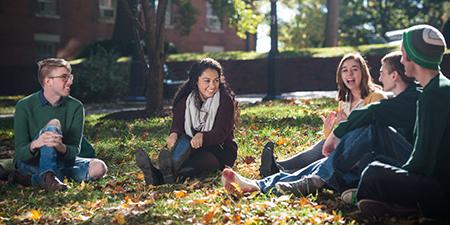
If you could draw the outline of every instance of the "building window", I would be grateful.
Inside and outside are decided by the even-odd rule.
[[[211,4],[208,2],[206,2],[207,9],[206,18],[206,27],[207,31],[217,32],[218,31],[222,31],[222,24],[218,17],[213,12],[213,10]]]
[[[35,56],[37,61],[47,58],[56,57],[58,43],[60,42],[60,37],[59,35],[49,34],[45,34],[37,33],[39,34],[34,34],[35,48]]]
[[[214,46],[207,45],[203,46],[203,52],[222,52],[224,51],[224,47],[222,46]]]
[[[99,18],[101,21],[110,22],[114,22],[115,16],[115,9],[116,1],[114,0],[100,0],[98,1],[99,5]]]
[[[54,17],[58,18],[58,13],[57,8],[58,10],[57,4],[57,0],[37,0],[37,16],[50,17]]]
[[[173,7],[172,0],[168,0],[167,7],[165,15],[165,22],[164,26],[167,28],[173,28]]]

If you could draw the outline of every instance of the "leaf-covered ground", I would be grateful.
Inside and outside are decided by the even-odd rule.
[[[329,190],[325,190],[318,194],[300,198],[293,196],[278,196],[271,194],[252,194],[238,198],[228,195],[221,185],[219,171],[204,180],[191,180],[181,184],[156,186],[144,186],[143,175],[134,162],[134,150],[139,147],[143,148],[156,160],[158,151],[164,148],[166,135],[171,121],[171,117],[160,117],[127,121],[104,120],[101,113],[87,116],[85,133],[96,149],[98,157],[104,160],[109,165],[109,172],[107,177],[96,182],[79,184],[66,181],[71,187],[67,192],[50,193],[35,187],[22,187],[12,186],[0,181],[0,224],[14,224],[57,223],[74,224],[78,223],[91,224],[248,224],[359,224],[374,223],[397,224],[412,224],[418,220],[403,218],[386,218],[375,221],[368,220],[360,215],[354,206],[345,205],[338,195]],[[265,143],[270,140],[276,143],[276,153],[279,159],[286,158],[308,147],[320,139],[321,121],[319,116],[337,107],[332,99],[271,102],[242,107],[240,119],[234,131],[239,148],[239,154],[234,169],[248,177],[259,178],[258,167],[260,163],[259,155]],[[12,121],[0,121],[0,140],[4,149],[10,149],[13,144]]]

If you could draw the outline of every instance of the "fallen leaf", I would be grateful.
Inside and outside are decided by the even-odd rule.
[[[217,210],[217,206],[215,206],[215,207],[203,216],[204,223],[206,224],[210,222],[214,215]]]
[[[174,193],[177,199],[178,198],[183,198],[187,196],[187,191],[183,190],[179,191],[174,191]]]
[[[208,200],[208,198],[197,198],[199,199],[195,199],[190,202],[190,203],[195,205],[198,204],[202,204],[207,202]]]
[[[288,195],[283,195],[279,197],[278,197],[276,201],[278,202],[282,202],[290,200],[290,196]]]
[[[144,175],[141,171],[140,173],[137,173],[136,178],[139,180],[144,181],[145,177],[144,179]]]
[[[37,210],[33,209],[32,211],[31,209],[31,219],[37,221],[41,218],[41,213]]]
[[[243,160],[245,164],[246,162],[247,166],[249,164],[255,163],[255,158],[252,156],[246,156]]]
[[[41,218],[41,214],[38,210],[32,209],[32,210],[25,213],[21,215],[15,217],[16,219],[21,220],[28,220],[26,219],[37,221]]]
[[[125,224],[125,218],[124,214],[119,212],[120,213],[115,214],[114,217],[114,222],[117,222],[115,223],[122,225],[120,224]]]
[[[85,189],[86,185],[86,184],[83,180],[78,187],[79,192],[80,191],[83,191]]]

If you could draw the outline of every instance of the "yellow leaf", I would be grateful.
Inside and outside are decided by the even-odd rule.
[[[192,202],[191,203],[195,205],[198,204],[202,204],[207,202],[208,200],[208,198],[200,198],[192,200]]]
[[[257,222],[253,216],[252,218],[248,218],[244,223],[244,225],[250,225],[257,224]]]
[[[41,215],[41,213],[37,210],[33,209],[32,211],[31,209],[31,215],[30,219],[37,221],[40,219]]]
[[[310,200],[309,199],[305,197],[301,197],[299,200],[301,206],[309,205],[310,204]]]
[[[82,181],[78,188],[79,191],[81,191],[85,189],[86,183],[83,181]]]
[[[174,193],[177,199],[178,198],[183,198],[187,196],[187,191],[183,190],[179,191],[174,191]]]
[[[121,224],[119,225],[125,224],[125,217],[123,213],[117,213],[119,214],[115,214],[114,216],[114,220],[117,224]]]
[[[146,178],[144,178],[144,174],[141,172],[139,173],[138,173],[136,177],[137,177],[137,179],[142,181]]]
[[[241,222],[241,216],[239,214],[235,214],[233,217],[235,224],[240,224]]]

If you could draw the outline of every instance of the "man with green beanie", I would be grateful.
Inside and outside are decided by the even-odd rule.
[[[365,214],[373,216],[381,216],[387,214],[408,214],[415,211],[420,212],[423,218],[448,218],[449,213],[450,167],[450,80],[445,77],[440,70],[440,66],[446,47],[444,36],[437,29],[428,25],[416,25],[406,30],[403,35],[401,63],[405,66],[405,74],[416,79],[424,89],[417,103],[417,111],[414,135],[414,146],[411,155],[405,164],[400,168],[380,162],[372,162],[363,173],[358,188],[357,196],[359,209]]]

